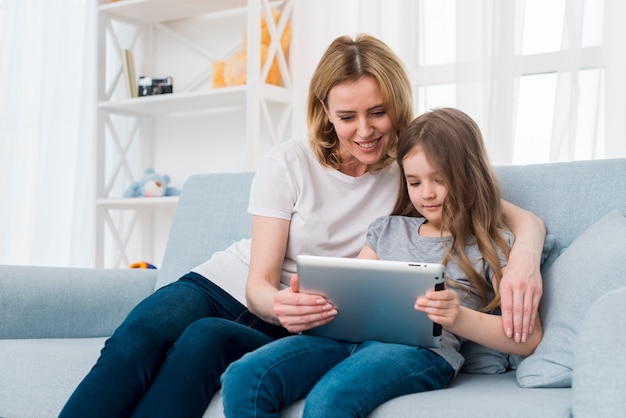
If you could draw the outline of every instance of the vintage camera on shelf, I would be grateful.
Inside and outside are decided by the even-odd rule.
[[[172,77],[159,78],[155,78],[140,76],[138,83],[138,97],[146,96],[164,94],[173,93],[173,81]]]

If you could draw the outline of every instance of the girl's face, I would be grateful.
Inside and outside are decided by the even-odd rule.
[[[379,85],[374,78],[366,76],[356,81],[337,84],[329,92],[325,109],[327,115],[334,128],[340,143],[340,153],[342,160],[339,171],[349,175],[357,177],[362,175],[367,171],[367,166],[378,162],[386,153],[396,134],[393,123],[384,108],[382,95]]]
[[[443,204],[449,191],[444,183],[443,176],[431,166],[424,153],[421,146],[418,145],[405,156],[402,162],[410,200],[415,207],[431,224],[439,229],[441,228]]]

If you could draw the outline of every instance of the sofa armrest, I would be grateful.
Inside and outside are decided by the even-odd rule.
[[[109,336],[134,306],[140,301],[154,291],[157,275],[156,270],[140,269],[102,269],[22,266],[0,265],[0,339],[101,337]]]
[[[581,324],[575,345],[572,391],[573,406],[572,411],[574,417],[614,417],[623,415],[626,408],[626,367],[622,361],[626,344],[626,334],[620,324],[626,316],[626,286],[612,291],[597,299],[592,305],[586,314]]]

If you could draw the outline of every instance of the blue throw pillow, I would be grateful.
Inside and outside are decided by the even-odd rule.
[[[548,269],[558,256],[558,252],[556,242],[556,237],[552,234],[547,234],[545,238],[541,258],[541,269],[542,273]]]
[[[626,264],[626,207],[611,211],[587,229],[557,258],[544,274],[544,293],[540,307],[540,313],[544,330],[544,337],[534,353],[521,362],[517,370],[517,381],[521,387],[570,387],[572,382],[573,348],[579,325],[588,309],[597,298],[614,289],[626,286],[626,276],[623,269]]]

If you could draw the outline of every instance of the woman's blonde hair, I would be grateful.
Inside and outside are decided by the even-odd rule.
[[[428,162],[441,176],[448,191],[447,196],[443,204],[442,227],[451,233],[452,239],[444,260],[444,265],[453,260],[466,274],[472,287],[476,289],[482,300],[481,311],[490,312],[500,306],[499,284],[502,276],[498,250],[508,259],[510,247],[502,234],[505,226],[499,186],[488,157],[479,127],[469,116],[460,110],[449,108],[442,108],[424,114],[415,119],[400,136],[397,149],[401,175],[400,182],[400,191],[393,211],[394,215],[413,216],[421,216],[410,200],[403,165],[404,158],[419,146],[423,151]],[[487,288],[481,275],[473,267],[464,250],[466,243],[470,242],[473,236],[484,261],[494,273],[492,282],[496,297],[492,300],[487,300]],[[452,283],[447,283],[451,286],[460,287]]]
[[[339,83],[355,81],[366,76],[374,78],[380,87],[385,111],[391,119],[397,132],[392,140],[386,153],[380,161],[368,167],[368,171],[374,172],[387,166],[394,161],[398,135],[403,131],[413,118],[411,83],[401,61],[385,43],[369,35],[362,34],[353,39],[345,35],[334,40],[323,55],[312,77],[309,88],[307,112],[310,145],[321,165],[338,170],[341,161],[338,138],[324,110],[330,90]]]

